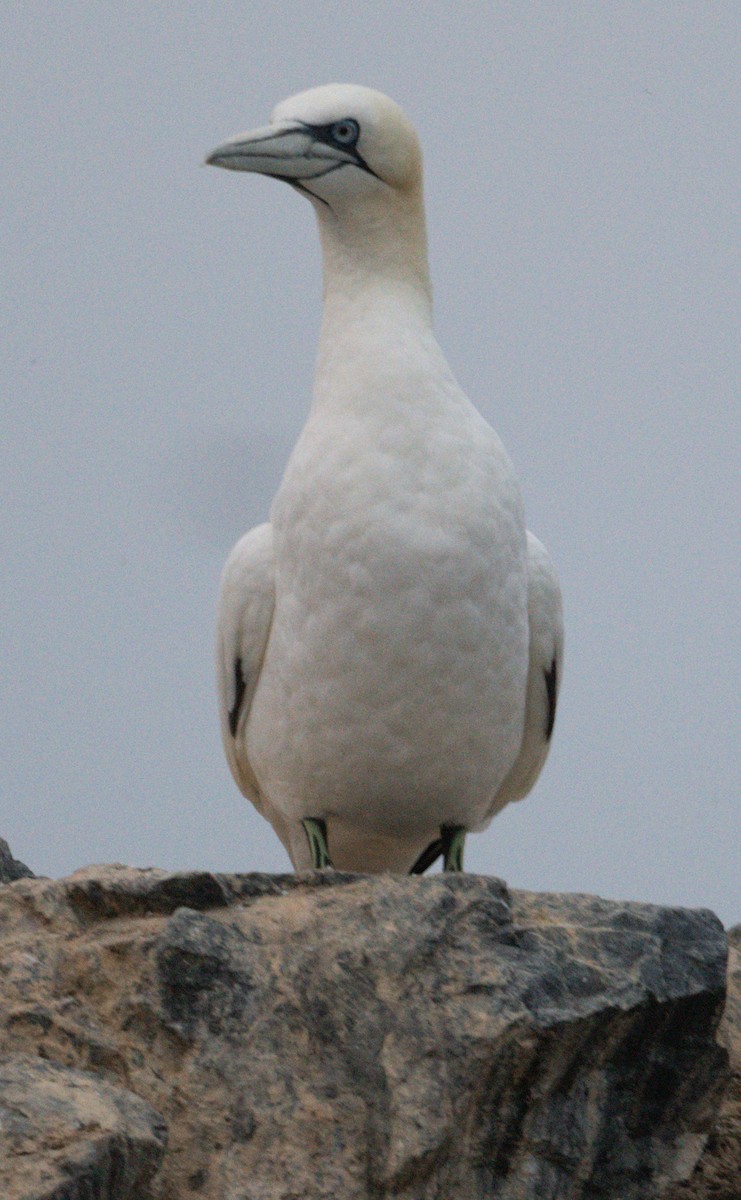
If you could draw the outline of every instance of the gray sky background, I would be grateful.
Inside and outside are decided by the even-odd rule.
[[[215,596],[221,564],[235,538],[264,516],[308,407],[320,310],[319,254],[311,206],[282,184],[198,167],[204,153],[230,134],[264,123],[275,102],[304,87],[332,81],[364,83],[388,92],[406,108],[423,137],[437,333],[463,386],[502,436],[522,478],[530,527],[550,546],[565,594],[568,655],[552,756],[534,793],[468,842],[468,868],[503,876],[511,885],[713,907],[727,923],[741,919],[741,821],[739,817],[738,362],[738,115],[735,103],[741,10],[736,2],[372,3],[75,3],[9,5],[4,14],[2,201],[4,363],[0,513],[3,560],[0,833],[36,872],[58,875],[95,860],[223,870],[288,869],[284,850],[232,784],[219,743],[212,665]]]

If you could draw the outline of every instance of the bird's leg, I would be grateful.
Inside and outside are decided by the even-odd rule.
[[[409,874],[423,874],[439,857],[443,857],[443,870],[461,872],[463,868],[463,852],[466,833],[465,826],[441,826],[440,831],[441,836],[433,841],[419,856],[410,870]]]
[[[463,855],[466,832],[466,827],[458,825],[448,825],[440,827],[443,856],[443,871],[463,872]]]
[[[331,868],[333,865],[329,855],[327,840],[327,829],[325,820],[318,818],[307,818],[302,821],[308,839],[311,855],[313,869],[320,869]]]

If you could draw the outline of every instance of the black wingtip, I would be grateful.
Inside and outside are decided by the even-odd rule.
[[[550,668],[544,671],[547,699],[548,706],[546,720],[545,733],[546,741],[550,741],[554,727],[556,714],[558,681],[557,674],[557,660],[554,654]]]
[[[442,838],[437,838],[421,853],[410,870],[410,875],[417,874],[422,874],[443,854],[444,846]]]
[[[239,718],[239,714],[246,687],[246,683],[242,669],[242,662],[241,658],[236,658],[234,665],[235,699],[234,704],[228,715],[228,720],[229,728],[232,738],[236,737]]]

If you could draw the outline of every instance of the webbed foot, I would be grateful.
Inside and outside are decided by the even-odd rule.
[[[440,832],[441,836],[433,841],[420,855],[410,870],[410,874],[423,874],[439,857],[443,856],[443,871],[463,872],[463,852],[466,833],[465,826],[441,826]]]
[[[443,846],[443,870],[453,872],[463,872],[463,857],[466,829],[463,825],[441,826],[441,838]]]
[[[327,839],[327,830],[326,821],[320,818],[307,818],[302,821],[308,839],[312,861],[312,868],[317,869],[324,869],[334,867],[329,855]]]

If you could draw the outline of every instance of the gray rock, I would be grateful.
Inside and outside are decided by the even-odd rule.
[[[25,1200],[145,1200],[147,1185],[155,1174],[164,1155],[165,1135],[163,1120],[141,1099],[90,1074],[24,1055],[0,1060],[0,1195],[5,1198],[21,1197]]]
[[[731,1066],[731,1081],[721,1104],[704,1153],[697,1169],[689,1182],[677,1186],[667,1195],[667,1200],[738,1200],[741,1196],[741,924],[729,931],[728,993],[725,1011],[719,1032],[719,1041],[728,1049]]]
[[[9,845],[4,839],[0,838],[0,884],[14,881],[26,877],[33,877],[33,872],[23,863],[13,857]]]
[[[329,873],[295,877],[182,875],[108,867],[89,869],[59,882],[28,880],[0,892],[0,951],[7,1002],[0,1009],[0,1053],[36,1054],[97,1072],[146,1099],[167,1120],[170,1144],[152,1193],[162,1200],[362,1200],[389,1196],[402,1200],[530,1200],[649,1200],[689,1176],[703,1148],[726,1081],[726,1053],[714,1041],[724,999],[726,942],[720,923],[709,913],[603,901],[592,897],[510,893],[500,881],[473,876],[369,877]]]

